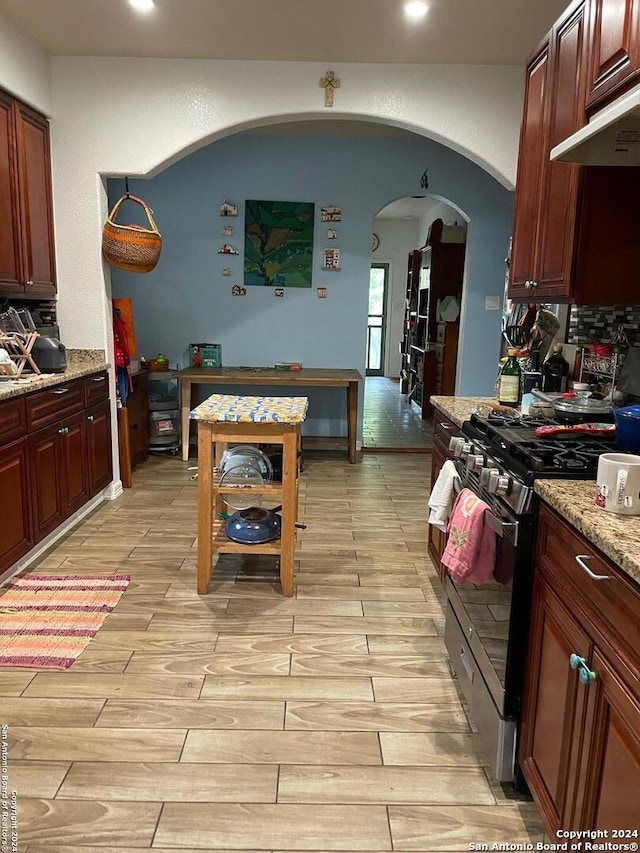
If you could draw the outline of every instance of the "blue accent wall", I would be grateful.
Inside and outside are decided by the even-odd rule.
[[[282,137],[244,133],[223,139],[186,157],[153,179],[130,181],[130,192],[143,197],[152,208],[164,242],[159,264],[151,274],[137,275],[116,269],[112,271],[112,295],[132,297],[139,352],[149,358],[161,352],[174,364],[186,365],[189,342],[221,343],[223,365],[269,366],[278,361],[301,361],[305,367],[357,368],[364,376],[369,272],[373,218],[383,206],[400,197],[423,194],[418,185],[425,168],[429,169],[429,193],[444,199],[464,212],[469,221],[466,281],[467,306],[461,369],[460,395],[493,394],[499,348],[500,311],[485,311],[485,295],[503,295],[504,262],[512,221],[513,195],[475,164],[442,145],[423,138]],[[243,284],[244,199],[315,202],[316,208],[313,288],[285,290],[284,298],[276,298],[271,288],[248,287],[246,297],[231,296],[232,284]],[[304,430],[306,435],[333,436],[346,434],[346,394],[340,389],[310,390],[310,411]],[[341,271],[331,272],[322,269],[324,247],[341,249]],[[342,221],[334,224],[320,223],[320,206],[341,206]],[[220,218],[219,207],[226,198],[240,207],[238,218]],[[122,179],[109,179],[108,192],[111,206],[125,188]],[[122,208],[120,222],[143,222],[131,203]],[[238,256],[221,255],[216,251],[225,241],[241,251]],[[328,287],[328,299],[319,299],[315,291],[318,286]],[[221,229],[229,223],[234,228],[232,237],[221,237]],[[338,230],[337,240],[326,240],[328,226]],[[230,266],[233,276],[222,277],[222,268]],[[278,393],[277,389],[264,388],[262,393]],[[248,393],[246,385],[237,393]]]

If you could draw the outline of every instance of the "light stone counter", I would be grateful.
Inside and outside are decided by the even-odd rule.
[[[434,407],[445,416],[455,423],[458,427],[462,427],[464,422],[470,420],[471,414],[480,407],[499,407],[494,397],[468,397],[446,396],[431,396],[430,401]]]
[[[595,481],[563,480],[535,480],[534,491],[546,502],[633,579],[640,584],[640,516],[625,516],[606,512],[594,505]]]
[[[109,366],[105,360],[104,350],[66,349],[67,369],[64,373],[46,374],[39,377],[35,377],[24,382],[20,381],[4,380],[0,381],[0,401],[34,392],[94,373],[106,370]]]

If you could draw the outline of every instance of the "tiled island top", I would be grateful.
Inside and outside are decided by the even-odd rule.
[[[594,505],[595,481],[557,480],[548,480],[540,479],[535,482],[534,491],[546,502],[633,579],[640,584],[640,516],[625,516],[607,512]]]
[[[67,369],[64,373],[46,374],[39,378],[34,376],[29,382],[0,381],[0,401],[34,392],[94,373],[106,370],[109,366],[105,360],[104,350],[82,349],[66,349]]]

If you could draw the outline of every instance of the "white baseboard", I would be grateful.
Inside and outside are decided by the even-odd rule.
[[[110,501],[115,499],[122,495],[124,490],[123,488],[122,481],[119,479],[113,481],[109,486],[104,489],[103,493],[103,497],[105,501]]]
[[[108,486],[103,492],[96,495],[66,520],[0,576],[0,583],[8,580],[23,571],[61,538],[67,534],[86,516],[99,506],[106,499],[105,494],[112,486]],[[122,492],[122,485],[119,480],[120,492]]]

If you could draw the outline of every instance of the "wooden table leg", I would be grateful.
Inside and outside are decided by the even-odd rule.
[[[202,595],[207,594],[211,577],[212,561],[212,526],[213,504],[212,479],[213,470],[212,448],[212,428],[210,424],[199,422],[198,427],[198,548],[197,571],[197,594]]]
[[[355,464],[356,460],[357,419],[358,391],[358,382],[349,382],[347,389],[347,410],[348,432],[348,451],[350,463]]]
[[[181,377],[180,383],[181,389],[181,418],[182,440],[182,457],[183,461],[188,461],[189,455],[189,443],[190,421],[189,416],[191,404],[191,380],[185,377]]]
[[[283,448],[282,512],[280,567],[280,576],[283,595],[292,597],[294,586],[295,528],[298,510],[297,503],[297,452],[299,427],[292,425],[284,425]]]

